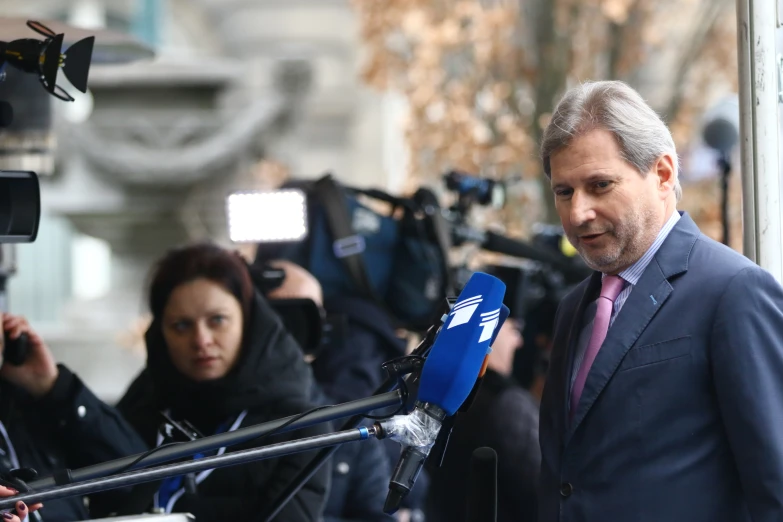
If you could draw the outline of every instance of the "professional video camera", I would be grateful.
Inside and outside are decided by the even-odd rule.
[[[533,260],[547,265],[572,278],[583,279],[588,272],[581,260],[573,256],[573,249],[569,250],[569,244],[558,227],[549,227],[530,243],[506,237],[497,233],[479,230],[470,225],[469,218],[472,207],[477,204],[499,209],[506,204],[506,182],[477,177],[457,171],[451,171],[443,176],[446,187],[456,193],[457,199],[450,207],[441,211],[450,226],[452,245],[458,246],[468,243],[478,244],[482,249],[514,257]],[[538,225],[539,230],[545,230]]]
[[[256,262],[259,266],[272,259],[286,259],[307,269],[320,281],[325,299],[350,296],[365,298],[383,308],[399,327],[415,330],[426,330],[439,315],[444,297],[452,294],[448,268],[449,233],[434,194],[422,188],[411,198],[399,198],[378,190],[347,187],[336,182],[329,174],[315,181],[291,181],[276,191],[231,194],[228,200],[228,218],[231,240],[259,243]]]
[[[494,179],[477,177],[458,171],[451,171],[442,176],[447,189],[454,192],[459,196],[458,205],[466,210],[474,203],[485,206],[490,206],[496,208],[502,208],[506,202],[506,182]]]
[[[32,172],[22,172],[0,171],[0,244],[33,242],[37,236],[40,214],[40,189],[37,175]]]
[[[332,318],[327,317],[322,309],[312,299],[300,298],[289,298],[285,299],[273,299],[269,300],[270,305],[281,319],[286,329],[294,338],[307,356],[315,357],[323,346],[331,341],[334,335],[339,335],[340,331],[339,324]],[[285,270],[265,264],[250,266],[251,277],[255,286],[262,294],[266,295],[283,284],[285,277]]]
[[[442,212],[450,225],[452,245],[457,246],[469,243],[476,244],[485,250],[533,262],[509,266],[496,275],[502,279],[520,282],[520,290],[512,292],[517,301],[510,307],[514,313],[521,316],[547,301],[556,303],[576,284],[589,275],[590,270],[583,262],[565,236],[561,227],[539,223],[532,226],[533,236],[529,242],[509,238],[496,233],[479,230],[469,224],[470,211],[475,204],[501,209],[506,203],[506,184],[501,181],[475,177],[454,170],[444,175],[445,186],[457,194],[456,202]],[[467,280],[471,273],[464,264],[454,268],[456,283]]]
[[[40,189],[37,175],[33,172],[22,172],[0,171],[0,310],[6,310],[6,284],[9,277],[15,273],[16,267],[14,252],[12,248],[13,243],[33,242],[37,236],[40,217]],[[21,365],[27,357],[28,346],[26,333],[14,340],[4,337],[3,359],[13,365]]]

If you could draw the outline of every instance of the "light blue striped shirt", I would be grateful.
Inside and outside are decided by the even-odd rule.
[[[610,328],[634,287],[640,280],[645,270],[652,260],[664,241],[681,217],[676,210],[661,229],[652,245],[644,255],[632,265],[618,274],[624,281],[624,287],[614,302],[612,314],[610,321]],[[571,378],[571,387],[574,382],[591,336],[597,307],[597,301],[593,301],[586,307],[584,319],[589,318],[589,322],[585,324],[580,333],[577,345],[577,351],[575,355]]]

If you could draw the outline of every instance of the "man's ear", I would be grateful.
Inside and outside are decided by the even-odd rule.
[[[676,159],[672,153],[666,153],[658,158],[653,168],[653,173],[655,174],[657,182],[657,186],[662,195],[668,196],[669,193],[673,192],[676,181]]]

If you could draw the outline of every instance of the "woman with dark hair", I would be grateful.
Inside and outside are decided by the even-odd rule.
[[[117,406],[151,447],[163,442],[158,429],[164,412],[175,420],[186,420],[206,436],[301,413],[313,407],[309,400],[312,381],[310,369],[302,359],[300,348],[286,332],[277,316],[254,287],[246,264],[239,255],[208,243],[172,250],[156,265],[150,285],[149,302],[153,320],[146,334],[147,365]],[[122,499],[104,497],[94,515],[139,513],[151,507],[160,512],[190,512],[199,520],[257,520],[312,457],[312,452],[225,468],[136,487]],[[325,465],[283,509],[275,520],[281,522],[319,521],[326,500],[331,469]],[[325,433],[330,426],[320,425],[288,434],[275,435],[239,446],[219,449],[218,453]]]

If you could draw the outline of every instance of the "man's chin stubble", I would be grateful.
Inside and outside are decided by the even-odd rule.
[[[617,264],[619,260],[618,256],[613,256],[611,257],[605,256],[602,258],[597,258],[585,255],[580,253],[582,258],[588,266],[590,268],[597,271],[605,272],[609,271],[614,268]]]

